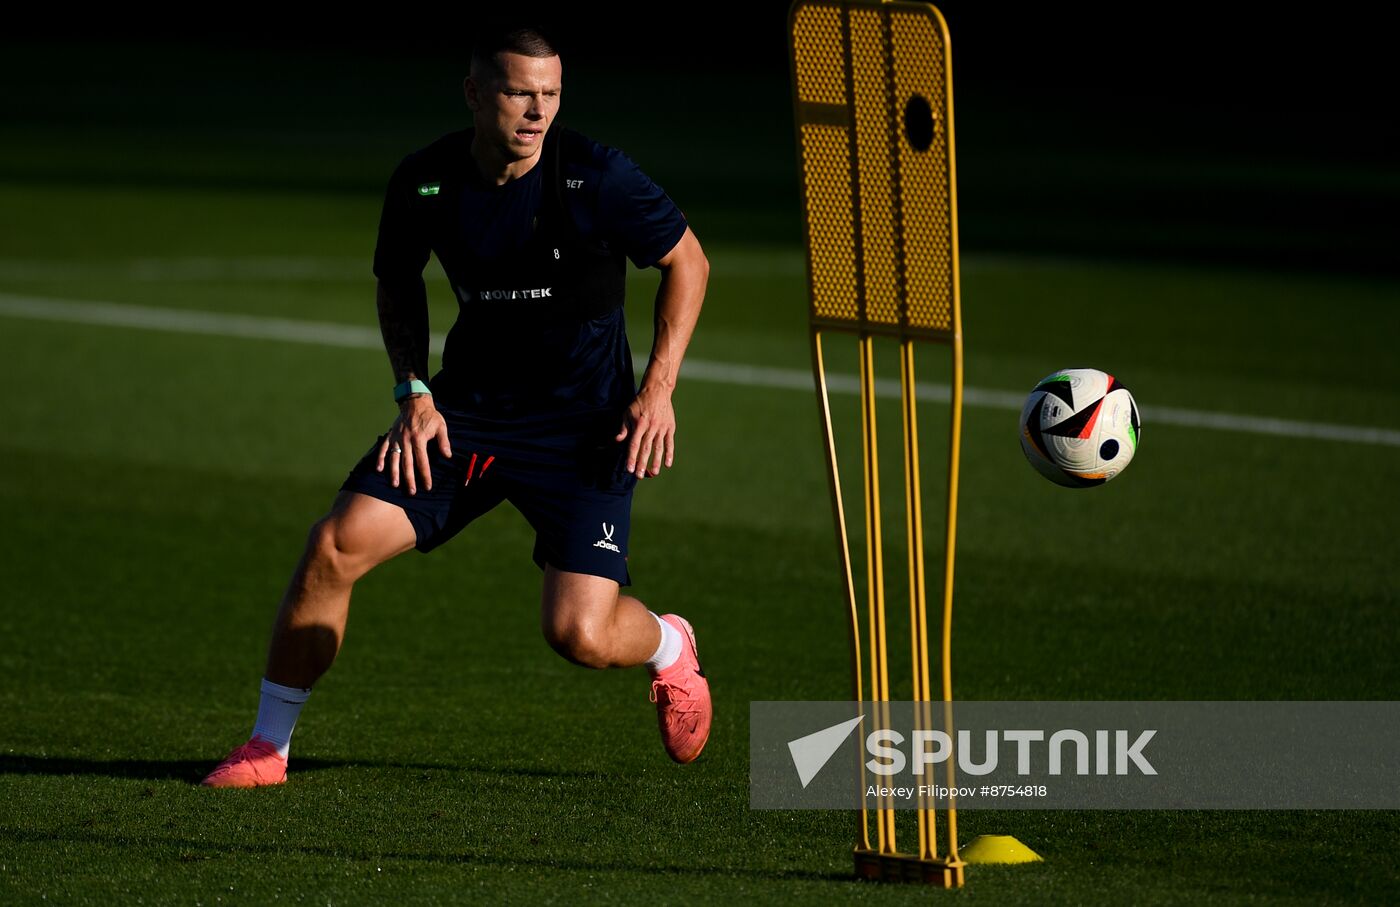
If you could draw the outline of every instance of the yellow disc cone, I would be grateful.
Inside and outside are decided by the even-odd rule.
[[[982,835],[975,838],[966,846],[959,849],[959,855],[963,861],[969,864],[1013,864],[1039,862],[1043,859],[1028,847],[1012,836],[1004,835]]]

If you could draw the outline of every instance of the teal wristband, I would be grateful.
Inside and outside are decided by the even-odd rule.
[[[426,383],[420,380],[416,380],[402,382],[394,387],[394,398],[396,403],[400,403],[410,396],[417,394],[424,394],[431,395],[431,391]]]

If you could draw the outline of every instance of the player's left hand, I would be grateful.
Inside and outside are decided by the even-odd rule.
[[[673,464],[676,423],[670,392],[661,388],[644,386],[628,409],[621,429],[614,440],[620,442],[630,437],[626,468],[640,479],[647,475],[656,476],[660,474],[662,462],[669,469]]]

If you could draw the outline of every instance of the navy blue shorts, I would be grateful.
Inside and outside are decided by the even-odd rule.
[[[627,564],[631,499],[638,478],[626,469],[627,442],[616,442],[609,436],[579,442],[576,455],[558,456],[556,450],[543,457],[517,442],[494,440],[471,428],[462,414],[438,407],[448,426],[453,456],[445,458],[435,440],[428,443],[433,489],[424,489],[420,473],[417,477],[417,494],[409,495],[402,476],[399,488],[392,487],[389,466],[381,473],[375,469],[382,435],[348,475],[340,490],[365,494],[402,507],[415,529],[417,549],[424,553],[445,543],[472,521],[507,500],[525,517],[537,534],[532,558],[541,569],[548,563],[560,570],[611,578],[623,586],[631,585]]]

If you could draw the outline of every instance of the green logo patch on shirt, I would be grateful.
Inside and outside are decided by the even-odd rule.
[[[436,182],[421,184],[418,189],[419,196],[429,196],[439,194],[440,188],[440,183]]]

